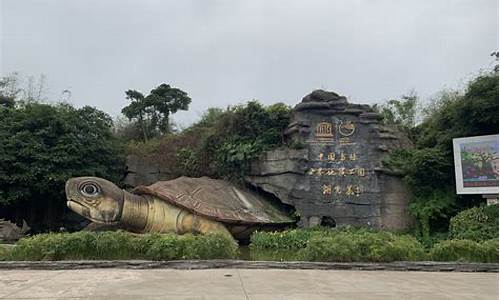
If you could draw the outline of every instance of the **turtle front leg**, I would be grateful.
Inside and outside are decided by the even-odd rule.
[[[187,212],[183,212],[179,217],[177,227],[179,233],[189,233],[187,232],[204,234],[211,233],[219,233],[227,237],[236,242],[234,238],[225,225],[220,222],[208,219],[202,216],[195,215]]]

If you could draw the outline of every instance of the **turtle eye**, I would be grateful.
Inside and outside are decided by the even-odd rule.
[[[86,183],[81,186],[80,190],[83,195],[88,196],[90,197],[95,196],[99,193],[99,189],[97,185],[93,183]]]

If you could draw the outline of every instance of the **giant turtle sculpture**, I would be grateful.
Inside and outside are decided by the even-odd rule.
[[[247,239],[254,230],[260,228],[285,226],[294,222],[284,210],[270,203],[257,193],[240,189],[225,181],[212,179],[207,177],[195,178],[182,177],[168,181],[160,181],[148,186],[140,186],[134,189],[131,193],[121,189],[109,181],[95,177],[78,177],[70,179],[66,182],[66,188],[67,206],[73,211],[94,222],[115,225],[136,233],[166,233],[170,232],[179,234],[190,233],[220,233],[240,239]]]

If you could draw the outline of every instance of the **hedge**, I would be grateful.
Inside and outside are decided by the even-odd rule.
[[[101,259],[106,260],[129,259],[173,260],[186,259],[200,259],[233,258],[238,254],[237,245],[231,240],[219,234],[197,235],[154,234],[136,235],[120,231],[114,232],[87,232],[83,231],[74,233],[56,233],[42,234],[19,240],[6,259],[15,260],[88,260]]]
[[[11,251],[11,247],[3,246],[5,245],[0,245],[0,261],[5,260],[7,260],[9,256]]]
[[[437,261],[449,261],[472,262],[483,262],[494,263],[498,262],[499,255],[498,254],[498,239],[492,239],[484,242],[477,242],[470,240],[451,240],[443,241],[433,246],[430,252],[431,259]]]
[[[313,227],[315,228],[301,229],[293,229],[277,232],[264,232],[258,231],[253,233],[251,237],[251,243],[250,245],[251,249],[268,250],[298,250],[306,247],[310,239],[315,236],[324,236],[328,235],[329,230],[321,227]]]
[[[325,229],[297,229],[281,232],[256,232],[251,239],[251,248],[253,252],[265,251],[272,259],[283,260],[332,261],[346,262],[351,261],[376,261],[374,262],[405,260],[421,260],[426,258],[424,247],[413,237],[406,235],[398,235],[393,233],[362,228],[351,228],[347,227],[333,230]]]
[[[498,262],[498,238],[481,242],[459,239],[442,241],[436,244],[428,251],[412,236],[368,229],[345,228],[335,229],[319,229],[296,229],[280,232],[257,232],[252,235],[250,247],[251,259],[264,260],[292,260],[348,262],[355,261],[378,262],[427,260],[473,262]],[[238,257],[238,246],[231,240],[219,234],[197,235],[154,234],[136,235],[121,231],[113,232],[82,232],[73,233],[49,233],[21,239],[14,247],[0,247],[0,260],[102,260],[137,259],[162,260],[199,259],[221,259]]]
[[[498,239],[491,239],[481,242],[477,242],[473,240],[457,239],[440,241],[427,251],[423,245],[412,236],[364,228],[345,227],[333,229],[318,228],[314,229],[296,229],[279,232],[255,232],[251,238],[251,258],[260,260],[303,261],[357,262],[379,262],[402,261],[432,260],[437,261],[482,262],[498,262],[499,253]]]

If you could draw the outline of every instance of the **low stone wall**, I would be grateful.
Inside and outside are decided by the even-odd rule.
[[[352,270],[375,271],[414,271],[437,272],[483,272],[498,273],[498,264],[492,263],[465,263],[443,262],[401,262],[379,263],[346,263],[324,262],[282,262],[260,261],[224,260],[195,260],[173,261],[151,261],[135,260],[113,261],[99,261],[6,261],[0,262],[0,270],[62,270],[108,268],[133,269],[171,269],[188,270],[211,269],[293,269],[336,270]]]

